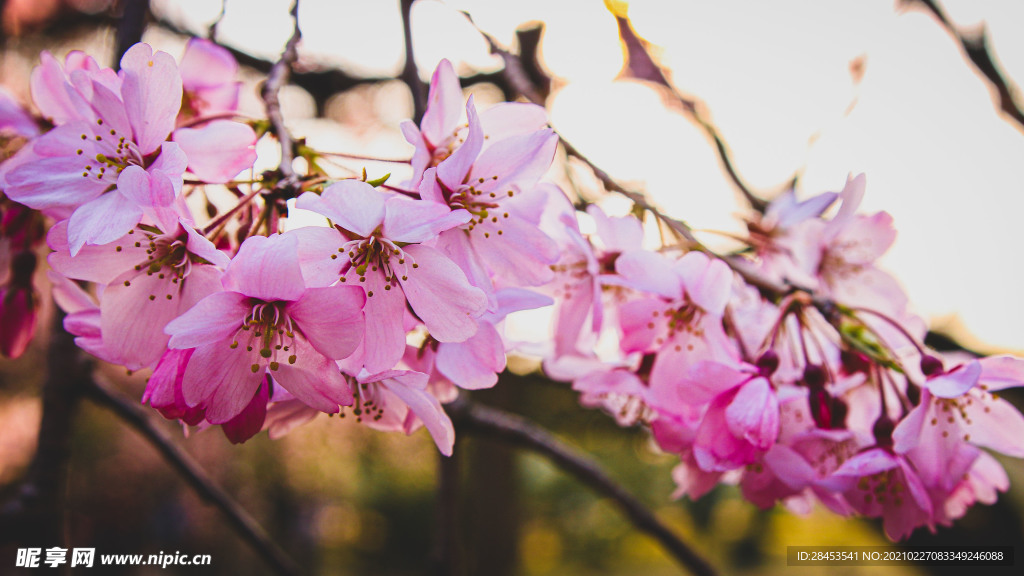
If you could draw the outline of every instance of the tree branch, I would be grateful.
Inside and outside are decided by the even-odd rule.
[[[214,483],[196,461],[172,440],[168,433],[154,424],[146,410],[127,398],[97,382],[90,381],[85,388],[91,400],[111,411],[142,436],[158,451],[168,464],[180,474],[200,498],[212,504],[223,514],[229,525],[277,574],[291,576],[303,573],[298,564],[286,554],[252,517],[221,488]]]
[[[664,89],[668,95],[705,133],[713,142],[720,161],[730,179],[754,210],[763,213],[768,203],[751,189],[740,176],[733,162],[727,145],[717,128],[711,121],[704,104],[692,96],[685,96],[668,80],[668,74],[654,61],[646,41],[637,35],[626,15],[615,14],[621,40],[626,46],[626,61],[624,67],[624,73],[635,78],[655,83]],[[796,183],[796,175],[791,180],[790,187]]]
[[[277,188],[294,189],[297,185],[298,177],[293,169],[294,151],[293,140],[284,123],[280,108],[279,93],[282,87],[287,83],[291,68],[298,58],[297,49],[298,44],[301,39],[301,31],[298,19],[299,0],[294,0],[290,13],[293,20],[293,34],[287,42],[280,58],[271,68],[261,91],[261,96],[264,102],[267,115],[270,122],[272,131],[280,143],[281,153],[280,172],[284,178],[278,183]]]
[[[964,54],[976,69],[988,82],[1003,114],[1016,123],[1018,130],[1024,131],[1024,111],[1018,97],[1019,91],[1005,76],[989,46],[986,28],[982,27],[976,35],[962,31],[949,19],[939,0],[899,0],[906,6],[918,5],[931,13],[954,39]]]
[[[615,482],[593,461],[540,427],[519,416],[469,402],[463,396],[447,405],[446,409],[457,429],[470,434],[477,434],[505,441],[522,448],[536,452],[596,491],[614,501],[636,528],[654,538],[681,564],[699,576],[713,576],[716,570],[678,537],[638,500]]]
[[[459,518],[460,472],[462,460],[461,451],[464,447],[456,445],[451,456],[438,455],[438,469],[437,473],[438,483],[435,507],[435,519],[434,550],[431,554],[435,576],[457,576],[463,574],[459,544]]]
[[[46,357],[47,374],[42,391],[42,415],[36,452],[27,474],[13,500],[7,502],[0,513],[0,542],[18,541],[41,543],[51,546],[64,542],[65,491],[73,418],[77,409],[81,393],[87,385],[92,364],[76,345],[73,336],[63,329],[64,314],[56,309],[52,324],[52,334]]]
[[[116,29],[116,39],[115,56],[113,67],[115,71],[119,71],[121,57],[134,45],[141,41],[146,24],[146,20],[149,9],[149,0],[122,0],[122,15]]]
[[[400,0],[403,27],[405,54],[405,61],[401,77],[402,81],[407,85],[412,95],[414,104],[414,114],[413,121],[419,125],[425,112],[426,106],[426,94],[424,85],[420,78],[414,56],[411,28],[411,7],[416,0]]]

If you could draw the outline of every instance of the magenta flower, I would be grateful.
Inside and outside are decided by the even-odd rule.
[[[466,107],[469,119],[469,134],[464,143],[435,169],[427,169],[419,189],[422,199],[447,205],[454,210],[466,210],[473,217],[459,228],[441,234],[438,246],[466,271],[473,284],[489,292],[491,309],[495,304],[490,288],[492,274],[509,286],[538,286],[548,282],[554,277],[550,267],[558,258],[558,245],[539,228],[540,215],[550,196],[562,193],[555,186],[537,184],[551,164],[559,137],[548,128],[502,139],[484,149],[484,135],[471,97]]]
[[[437,398],[432,394],[428,383],[429,377],[424,373],[406,370],[390,370],[373,375],[363,370],[358,378],[346,376],[355,392],[355,402],[351,411],[357,422],[378,430],[387,431],[401,431],[409,435],[421,427],[426,427],[441,453],[450,457],[454,444],[454,427]],[[267,417],[267,427],[270,438],[278,438],[314,418],[319,413],[293,398],[286,392],[275,392]]]
[[[172,57],[162,52],[153,53],[149,45],[137,44],[121,60],[122,75],[112,79],[102,71],[83,69],[73,71],[63,83],[47,83],[47,95],[65,89],[69,100],[58,107],[67,114],[67,121],[34,142],[25,154],[34,155],[30,160],[21,159],[6,175],[6,194],[14,200],[57,217],[70,216],[68,235],[72,256],[86,244],[105,244],[123,236],[137,224],[146,212],[172,211],[181,188],[186,157],[176,144],[167,142],[181,103],[181,80]]]
[[[297,241],[291,234],[271,237],[252,237],[245,241],[223,276],[224,291],[206,297],[183,315],[168,324],[164,330],[170,335],[169,347],[175,349],[196,348],[183,375],[182,390],[187,405],[204,407],[207,420],[215,424],[227,422],[242,412],[252,401],[268,370],[281,385],[309,406],[328,413],[337,412],[339,405],[351,405],[352,393],[334,362],[351,354],[359,344],[363,328],[362,306],[364,298],[361,291],[353,287],[306,288],[297,260]]]
[[[932,524],[933,507],[925,486],[907,459],[884,448],[873,448],[849,458],[833,473],[832,478],[835,482],[834,489],[843,493],[846,500],[856,512],[869,517],[881,517],[886,535],[892,540],[899,540],[907,536],[917,527]]]
[[[432,76],[428,97],[428,104],[419,129],[410,121],[403,122],[401,128],[407,141],[415,147],[412,162],[413,171],[412,186],[418,186],[426,169],[436,166],[453,154],[456,149],[464,143],[468,135],[468,125],[462,121],[464,105],[464,98],[458,77],[449,61],[445,59],[439,63]],[[539,130],[547,125],[547,115],[545,109],[533,104],[508,102],[496,105],[481,113],[480,120],[485,138],[484,147],[506,138]]]
[[[926,380],[919,404],[900,422],[893,432],[894,450],[907,456],[914,464],[921,478],[928,487],[936,488],[946,494],[953,492],[974,465],[981,452],[978,447],[988,448],[1015,457],[1024,457],[1024,418],[1013,405],[997,396],[999,390],[1024,385],[1024,360],[1010,356],[996,356],[968,362],[945,372],[938,364]]]
[[[229,261],[228,257],[184,221],[173,220],[157,226],[141,225],[115,241],[101,246],[85,245],[76,256],[72,256],[68,238],[68,221],[60,222],[51,229],[47,239],[53,251],[48,262],[57,271],[70,278],[95,282],[105,286],[100,299],[101,330],[105,349],[114,356],[105,359],[135,369],[152,365],[163,355],[170,337],[164,333],[164,327],[207,296],[221,290],[220,278]]]
[[[689,252],[675,262],[655,252],[631,251],[617,258],[614,265],[624,284],[656,296],[628,302],[619,308],[619,318],[622,331],[621,346],[625,352],[653,352],[656,356],[650,372],[650,400],[658,409],[671,411],[676,405],[699,403],[681,382],[689,370],[703,361],[712,361],[732,365],[738,361],[738,352],[723,330],[722,317],[731,292],[732,273],[723,262],[711,259],[699,252]]]
[[[407,303],[423,323],[433,338],[441,342],[463,342],[477,332],[477,318],[485,311],[486,299],[482,291],[469,284],[463,271],[440,252],[420,243],[436,238],[440,232],[462,224],[471,217],[464,211],[452,211],[444,206],[379,191],[362,181],[346,180],[328,186],[321,195],[308,192],[299,197],[296,206],[327,216],[336,228],[305,228],[296,230],[301,242],[300,257],[304,264],[304,273],[312,285],[327,285],[339,280],[343,285],[360,287],[366,294],[366,332],[362,359],[368,371],[378,373],[393,368],[404,354],[406,330],[402,322]]]
[[[236,61],[229,51],[209,40],[202,38],[191,38],[188,42],[181,60],[180,69],[184,90],[181,110],[178,116],[178,123],[192,119],[235,111],[237,107],[241,83],[236,79],[239,67]]]

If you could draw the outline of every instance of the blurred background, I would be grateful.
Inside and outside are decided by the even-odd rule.
[[[903,282],[916,309],[938,330],[981,352],[1024,351],[1024,263],[1019,256],[1024,230],[1018,223],[1024,207],[1024,130],[1000,114],[988,85],[964,57],[958,43],[929,12],[887,0],[824,2],[810,0],[756,1],[583,0],[495,2],[418,0],[412,7],[413,46],[424,82],[441,58],[450,58],[481,106],[502,100],[501,63],[460,11],[506,46],[535,52],[541,70],[552,78],[547,102],[552,124],[594,162],[716,240],[720,232],[740,232],[744,205],[701,128],[664,101],[654,85],[620,77],[625,59],[614,12],[628,15],[681,92],[697,98],[728,144],[736,169],[751,188],[766,195],[780,192],[795,178],[801,196],[842,188],[848,173],[867,172],[868,188],[863,211],[890,211],[901,234],[883,264]],[[342,419],[322,417],[276,442],[262,435],[236,447],[215,430],[188,436],[162,421],[181,443],[311,574],[422,574],[433,543],[437,454],[425,431],[409,437],[373,432]],[[633,531],[615,507],[540,458],[476,438],[461,438],[456,450],[463,455],[459,540],[468,574],[586,575],[675,574],[679,570],[651,539]],[[783,510],[759,511],[726,486],[697,502],[671,501],[673,457],[656,453],[643,430],[620,429],[606,414],[580,409],[571,389],[524,376],[473,398],[527,415],[592,455],[726,574],[785,573],[785,546],[885,544],[878,523],[838,518],[821,509],[801,518]],[[270,573],[213,509],[200,501],[149,445],[109,413],[86,402],[75,420],[66,514],[69,544],[109,553],[212,554],[210,573]],[[409,155],[397,124],[412,115],[412,96],[398,77],[404,64],[400,1],[303,0],[299,17],[303,35],[295,82],[281,93],[288,126],[316,148],[384,157]],[[288,0],[226,0],[188,0],[151,0],[152,17],[143,40],[178,57],[189,34],[205,36],[216,21],[216,40],[238,51],[243,63],[243,112],[261,117],[258,84],[291,33]],[[3,5],[2,84],[24,103],[30,102],[26,80],[41,51],[84,50],[109,65],[120,6],[108,0],[7,0]],[[0,361],[0,500],[12,493],[35,451],[49,303],[35,342],[17,361]],[[914,535],[913,544],[1024,544],[1024,465],[1002,458],[1013,487],[994,507],[975,506],[954,528]],[[951,22],[966,34],[987,28],[989,45],[1009,80],[1024,78],[1024,3],[1014,0],[948,0],[943,3]],[[135,399],[140,397],[146,377],[101,364],[97,374]],[[599,188],[572,167],[559,162],[551,177],[592,197]],[[509,323],[516,340],[539,341],[536,316]],[[845,574],[925,574],[927,569],[848,568]],[[260,162],[275,165],[275,143],[265,141]],[[613,198],[601,201],[609,212],[627,212],[627,203]],[[525,356],[512,363],[523,374],[537,365]],[[0,548],[5,574],[14,551]],[[801,568],[802,573],[839,573],[836,569]]]

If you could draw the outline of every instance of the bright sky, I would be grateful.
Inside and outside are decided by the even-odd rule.
[[[740,173],[755,189],[774,190],[800,170],[802,195],[840,189],[850,171],[867,173],[866,210],[889,210],[901,234],[884,263],[905,285],[918,311],[936,321],[957,315],[971,333],[989,345],[1024,350],[1024,262],[1016,253],[1024,243],[1024,229],[1017,224],[1024,209],[1024,133],[997,115],[986,85],[963,59],[953,41],[931,17],[919,11],[899,13],[891,0],[836,3],[811,0],[757,1],[632,0],[629,11],[639,34],[657,45],[678,89],[703,99],[731,148]],[[508,46],[517,26],[537,19],[546,23],[542,55],[546,66],[560,80],[549,103],[553,125],[612,175],[642,187],[671,212],[699,228],[738,230],[734,216],[741,208],[707,141],[693,124],[663,108],[655,92],[642,84],[613,81],[623,62],[614,21],[601,0],[421,1],[414,6],[413,23],[417,61],[425,78],[440,58],[449,57],[462,72],[497,69],[498,63],[457,10],[470,11],[479,25]],[[403,51],[398,1],[302,0],[303,57],[341,66],[354,73],[393,75],[400,69]],[[267,58],[275,57],[291,31],[287,16],[290,0],[228,0],[227,16],[219,28],[221,40]],[[946,0],[948,13],[964,27],[988,21],[993,46],[1009,76],[1024,81],[1024,2],[1009,0]],[[197,28],[210,23],[219,10],[219,3],[208,0],[153,0],[156,7]],[[863,77],[857,83],[850,71],[852,62],[863,63]]]

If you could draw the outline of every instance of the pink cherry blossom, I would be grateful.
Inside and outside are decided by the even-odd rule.
[[[453,258],[468,274],[474,285],[489,291],[492,274],[510,286],[538,286],[550,281],[553,275],[550,267],[558,258],[557,245],[538,225],[542,211],[551,196],[562,193],[555,186],[537,184],[551,164],[558,138],[549,128],[502,139],[483,149],[484,135],[471,97],[466,107],[469,118],[469,134],[464,144],[434,169],[427,170],[419,189],[421,198],[446,205],[455,210],[464,210],[471,214],[470,220],[460,227],[440,234],[439,247]],[[491,293],[491,308],[494,303]]]
[[[206,297],[184,314],[168,324],[164,330],[170,335],[169,347],[175,349],[195,349],[183,375],[182,388],[187,405],[204,407],[208,421],[215,424],[227,422],[242,412],[252,401],[268,370],[283,387],[309,406],[328,413],[338,412],[338,405],[351,405],[352,393],[333,360],[351,355],[358,345],[363,328],[362,306],[364,298],[361,290],[352,287],[306,288],[297,260],[297,239],[289,234],[271,237],[252,237],[245,241],[223,276],[224,290]]]
[[[86,244],[105,244],[123,236],[139,222],[147,212],[172,211],[180,190],[187,159],[176,144],[166,142],[181,103],[181,81],[174,59],[162,52],[154,53],[148,45],[138,43],[125,54],[121,61],[122,75],[113,79],[102,70],[81,69],[73,71],[64,81],[71,110],[65,110],[67,121],[32,143],[20,156],[31,155],[31,159],[21,158],[13,169],[6,173],[7,195],[18,202],[60,218],[70,215],[68,236],[72,254],[76,254]],[[46,82],[47,94],[61,90],[61,85],[53,86],[54,78]]]
[[[106,286],[100,300],[102,336],[107,350],[116,351],[115,362],[134,369],[154,364],[163,354],[170,337],[163,332],[165,326],[208,295],[221,290],[220,278],[229,261],[227,256],[183,221],[164,222],[160,227],[144,225],[131,230],[121,238],[103,246],[84,246],[76,256],[72,256],[68,240],[68,221],[53,226],[48,237],[48,243],[54,251],[49,258],[50,265],[59,272],[71,278],[96,282]]]
[[[449,61],[445,59],[439,63],[432,76],[428,97],[428,104],[419,129],[410,121],[404,122],[401,127],[407,141],[415,147],[412,160],[413,173],[412,186],[418,186],[426,169],[437,165],[449,157],[467,139],[468,125],[462,122],[464,100],[458,77]],[[539,130],[547,124],[547,114],[543,108],[533,104],[509,102],[496,105],[481,114],[480,118],[485,147],[505,138]]]
[[[228,50],[207,39],[194,37],[189,40],[181,60],[180,69],[183,85],[183,102],[178,117],[178,124],[191,119],[215,115],[219,113],[232,112],[237,109],[241,82],[237,81],[238,66],[237,62]]]
[[[441,205],[379,191],[363,181],[345,180],[328,186],[321,195],[306,192],[297,201],[297,207],[313,211],[328,217],[336,228],[303,228],[295,231],[300,240],[303,273],[313,285],[328,285],[338,281],[347,286],[360,287],[366,294],[366,330],[362,360],[371,374],[390,370],[401,358],[405,349],[404,311],[407,303],[426,327],[432,337],[440,342],[463,342],[473,336],[478,328],[476,319],[485,311],[486,299],[482,291],[469,284],[464,274],[447,256],[421,243],[435,238],[441,232],[466,222],[470,216],[463,210],[452,211]]]

